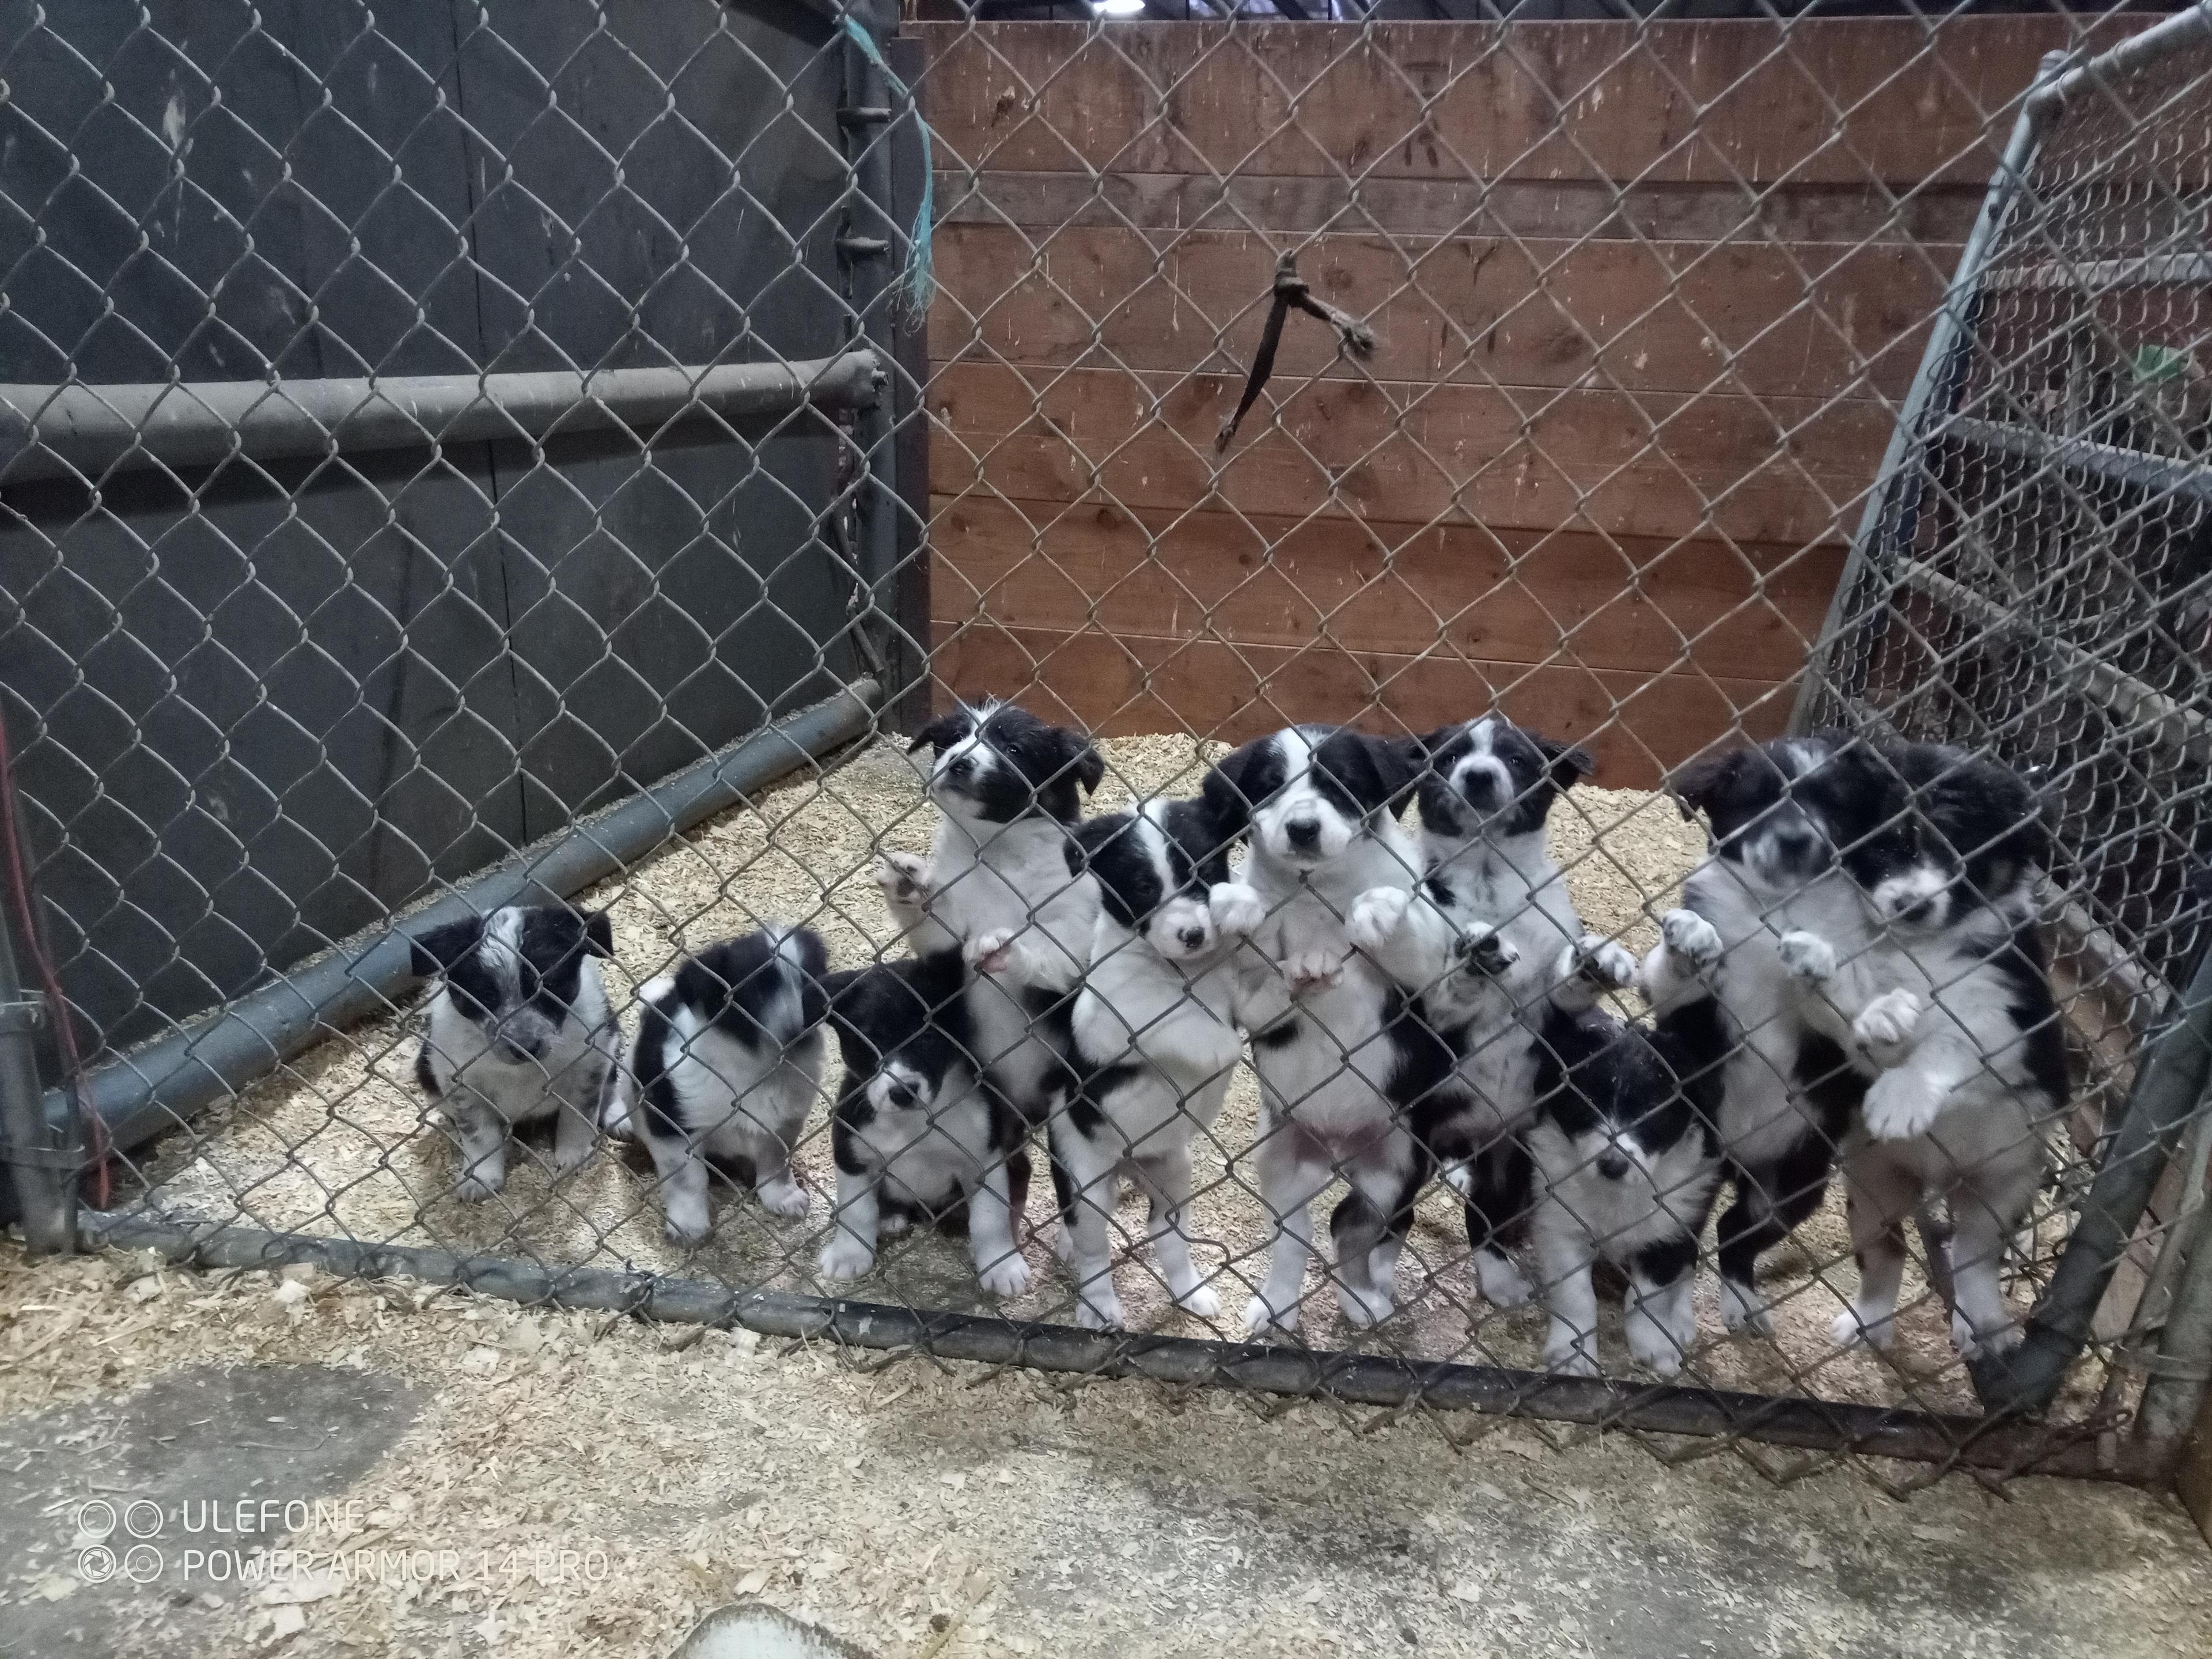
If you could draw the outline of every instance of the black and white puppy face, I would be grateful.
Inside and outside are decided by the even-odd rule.
[[[1914,856],[1905,866],[1879,879],[1869,892],[1876,911],[1887,923],[1938,933],[1976,909],[2014,898],[2051,856],[2050,841],[2034,790],[2022,777],[2002,765],[1947,745],[1911,744],[1886,748],[1881,753],[1911,791],[1917,830]]]
[[[1582,1167],[1606,1182],[1650,1187],[1664,1195],[1663,1184],[1672,1177],[1659,1164],[1662,1157],[1702,1131],[1691,1102],[1675,1084],[1666,1066],[1641,1039],[1624,1034],[1580,1061],[1545,1103],[1545,1111],[1579,1157]]]
[[[1502,840],[1541,832],[1556,799],[1595,769],[1586,750],[1540,736],[1494,714],[1434,731],[1415,740],[1425,762],[1418,791],[1423,827],[1433,833],[1464,840],[1481,835]]]
[[[1312,870],[1334,860],[1380,816],[1399,811],[1413,790],[1416,775],[1410,747],[1348,729],[1303,725],[1246,744],[1209,770],[1202,795],[1225,836],[1249,831],[1257,854],[1279,865]]]
[[[1219,943],[1208,904],[1211,888],[1229,879],[1227,847],[1211,811],[1201,801],[1157,800],[1146,803],[1137,812],[1113,814],[1083,823],[1077,833],[1106,912],[1118,923],[1141,935],[1159,956],[1171,962],[1204,957]]]
[[[959,1046],[941,1022],[932,999],[945,990],[957,997],[957,981],[935,988],[921,963],[907,961],[876,964],[861,970],[830,975],[824,981],[830,1022],[836,1033],[846,1072],[844,1095],[856,1092],[877,1112],[915,1111],[926,1115],[937,1103],[953,1070],[962,1060]]]
[[[1073,824],[1080,816],[1080,797],[1095,790],[1103,775],[1103,761],[1085,735],[1047,724],[1016,705],[989,700],[973,708],[963,705],[931,722],[910,744],[910,752],[931,746],[936,757],[927,788],[931,799],[947,814],[972,823],[1005,823],[1037,814]]]
[[[468,918],[433,929],[410,942],[414,971],[422,977],[441,976],[453,1007],[482,1031],[499,1059],[512,1065],[541,1059],[572,1012],[587,957],[611,956],[611,928],[605,913],[584,915],[561,906],[509,907],[482,918]]]
[[[1795,890],[1839,866],[1868,893],[1909,868],[1917,854],[1907,790],[1893,766],[1865,743],[1836,733],[1811,738],[1781,739],[1695,763],[1676,775],[1669,786],[1687,817],[1703,811],[1710,825],[1712,850],[1775,892]]]

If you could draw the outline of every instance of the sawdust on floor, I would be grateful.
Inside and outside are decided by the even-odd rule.
[[[219,1653],[560,1656],[665,1654],[703,1608],[756,1595],[888,1659],[1407,1651],[1496,1656],[2095,1655],[2117,1659],[2212,1651],[2212,1560],[2173,1499],[2118,1486],[2021,1479],[1998,1494],[1953,1475],[1898,1504],[1821,1458],[1749,1448],[1676,1463],[1686,1443],[1442,1413],[1387,1414],[1124,1382],[1097,1385],[630,1321],[531,1310],[403,1283],[335,1280],[307,1271],[193,1273],[131,1254],[33,1263],[0,1241],[0,1413],[117,1401],[174,1369],[198,1364],[324,1364],[404,1379],[427,1396],[410,1427],[297,1547],[320,1553],[454,1552],[469,1565],[417,1579],[348,1570],[258,1589],[216,1584],[191,1608],[149,1584],[98,1635],[115,1651],[175,1651],[185,1620]],[[0,1565],[0,1601],[70,1595],[78,1492],[47,1493],[52,1536]]]
[[[455,1148],[412,1082],[416,1013],[408,1009],[328,1042],[165,1143],[153,1158],[154,1201],[170,1213],[271,1229],[532,1258],[544,1263],[675,1274],[731,1286],[817,1291],[812,1268],[833,1178],[824,1109],[817,1112],[796,1163],[816,1201],[807,1218],[784,1221],[720,1186],[714,1238],[689,1253],[665,1242],[648,1164],[612,1150],[556,1187],[541,1161],[514,1158],[505,1193],[478,1206],[453,1199]],[[934,823],[915,763],[893,740],[862,746],[701,826],[580,900],[611,910],[616,945],[608,988],[617,1006],[682,953],[775,918],[815,927],[842,967],[895,946],[869,867],[878,848],[924,850]],[[1704,1339],[1681,1379],[1733,1389],[1972,1412],[1974,1401],[1936,1297],[1911,1293],[1892,1359],[1836,1349],[1829,1328],[1855,1283],[1838,1195],[1766,1261],[1779,1328],[1771,1342],[1723,1340],[1708,1273],[1698,1293]],[[1401,1279],[1401,1313],[1372,1333],[1345,1328],[1316,1267],[1301,1340],[1419,1358],[1534,1366],[1546,1324],[1540,1310],[1495,1310],[1477,1295],[1457,1211],[1439,1188],[1423,1203]],[[1704,847],[1702,834],[1663,795],[1583,786],[1553,809],[1553,844],[1586,923],[1642,952]],[[1125,1256],[1117,1275],[1131,1328],[1236,1338],[1244,1299],[1263,1273],[1267,1231],[1240,1158],[1251,1137],[1257,1098],[1249,1068],[1241,1071],[1214,1133],[1197,1148],[1199,1261],[1218,1271],[1224,1314],[1210,1326],[1172,1308],[1143,1250]],[[851,1293],[907,1306],[988,1311],[960,1241],[929,1233],[886,1243],[874,1273]],[[1179,734],[1104,741],[1108,773],[1092,810],[1111,811],[1139,796],[1189,794],[1221,749]],[[999,1308],[1015,1317],[1068,1320],[1073,1291],[1051,1253],[1051,1188],[1038,1178],[1029,1195],[1030,1291]],[[1613,1370],[1626,1367],[1616,1300],[1608,1297],[1600,1346]],[[1134,1200],[1121,1216],[1125,1245],[1143,1237]],[[2069,1400],[2092,1395],[2099,1380],[2084,1366]]]

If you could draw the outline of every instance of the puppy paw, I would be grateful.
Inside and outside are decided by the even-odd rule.
[[[928,860],[925,855],[902,853],[884,853],[878,855],[872,872],[888,903],[910,908],[922,905],[929,896],[927,876]]]
[[[1632,1310],[1625,1322],[1625,1334],[1632,1362],[1658,1376],[1670,1378],[1679,1374],[1687,1344],[1656,1318],[1639,1310]]]
[[[1115,1291],[1102,1281],[1079,1290],[1075,1311],[1076,1323],[1082,1328],[1101,1330],[1119,1330],[1125,1322],[1122,1308]]]
[[[1863,1103],[1863,1120],[1869,1133],[1876,1140],[1894,1141],[1911,1139],[1925,1134],[1935,1123],[1945,1103],[1944,1096],[1927,1087],[1923,1080],[1910,1069],[1893,1069],[1883,1073],[1869,1087]]]
[[[987,1293],[1003,1298],[1018,1296],[1029,1288],[1030,1274],[1027,1262],[1018,1253],[1009,1249],[1003,1255],[978,1269],[979,1282]]]
[[[906,1234],[912,1229],[913,1218],[907,1212],[893,1209],[882,1214],[878,1222],[878,1231],[879,1238],[898,1237]]]
[[[1345,964],[1343,957],[1323,950],[1296,953],[1285,961],[1282,970],[1292,995],[1312,995],[1334,988],[1341,981]]]
[[[2009,1320],[1994,1330],[1978,1331],[1965,1315],[1954,1310],[1951,1317],[1952,1340],[1958,1352],[1967,1360],[2005,1355],[2018,1348],[2025,1340],[2025,1330],[2019,1323]]]
[[[1295,1302],[1281,1309],[1275,1308],[1264,1294],[1255,1294],[1249,1299],[1243,1316],[1243,1327],[1248,1334],[1257,1337],[1271,1334],[1287,1334],[1296,1330],[1301,1311]]]
[[[1710,969],[1719,962],[1724,951],[1724,942],[1712,925],[1693,911],[1680,908],[1668,912],[1662,922],[1662,940],[1669,954],[1695,972]]]
[[[1353,948],[1370,954],[1386,948],[1402,925],[1413,896],[1407,890],[1392,888],[1376,888],[1362,893],[1354,901],[1346,920],[1346,938]]]
[[[1012,965],[1017,946],[1017,935],[1011,930],[994,928],[966,941],[963,950],[963,959],[971,970],[980,975],[991,975],[1003,973]]]
[[[1887,1316],[1863,1316],[1854,1307],[1838,1314],[1832,1322],[1832,1338],[1838,1347],[1847,1349],[1863,1346],[1877,1352],[1887,1352],[1893,1347],[1895,1335],[1893,1320]]]
[[[1595,1333],[1580,1334],[1565,1326],[1555,1327],[1545,1345],[1541,1359],[1545,1369],[1555,1374],[1570,1376],[1596,1377],[1601,1374],[1595,1355]]]
[[[827,1281],[842,1282],[860,1279],[869,1272],[874,1261],[874,1251],[848,1233],[841,1232],[823,1246],[818,1259],[819,1277]]]
[[[1377,1288],[1361,1288],[1340,1284],[1337,1288],[1337,1297],[1341,1314],[1347,1325],[1354,1329],[1367,1329],[1389,1317],[1395,1311],[1395,1303],[1388,1293]]]
[[[1808,932],[1794,931],[1781,936],[1777,946],[1777,954],[1784,970],[1806,986],[1823,985],[1833,978],[1838,965],[1834,948],[1825,939]]]
[[[1267,919],[1267,906],[1256,890],[1241,882],[1215,884],[1209,892],[1208,906],[1212,921],[1218,933],[1227,939],[1247,938],[1258,930]]]
[[[477,1204],[488,1201],[502,1188],[503,1180],[492,1180],[476,1174],[464,1175],[456,1184],[455,1196],[464,1203]]]
[[[1475,1266],[1478,1285],[1485,1298],[1495,1308],[1508,1309],[1524,1305],[1532,1295],[1532,1285],[1512,1259],[1496,1250],[1485,1250],[1476,1255]]]
[[[757,1195],[763,1206],[772,1213],[785,1218],[801,1218],[808,1212],[809,1199],[805,1190],[788,1176],[761,1184],[757,1189]]]
[[[1201,1284],[1188,1288],[1174,1297],[1175,1305],[1185,1312],[1199,1318],[1209,1320],[1217,1316],[1221,1310],[1219,1297],[1211,1285]]]
[[[1753,1287],[1723,1278],[1720,1285],[1720,1307],[1724,1328],[1729,1334],[1771,1338],[1775,1333],[1775,1323],[1771,1310]]]
[[[1572,950],[1571,974],[1601,992],[1625,990],[1634,985],[1638,969],[1636,957],[1619,943],[1595,934],[1586,934]]]
[[[1853,1035],[1858,1044],[1877,1065],[1887,1070],[1902,1063],[1911,1052],[1925,1006],[1915,992],[1899,987],[1873,1000],[1862,1012],[1853,1024]]]
[[[1493,976],[1504,974],[1519,960],[1519,951],[1492,927],[1481,922],[1468,923],[1453,945],[1453,956],[1457,970]]]

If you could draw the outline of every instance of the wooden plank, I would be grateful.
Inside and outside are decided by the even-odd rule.
[[[933,374],[927,402],[939,425],[932,447],[932,491],[953,497],[978,491],[1043,503],[1109,501],[1127,507],[1191,510],[1220,507],[1289,516],[1323,511],[1395,523],[1455,522],[1672,538],[1716,532],[1741,542],[1807,544],[1840,534],[1856,514],[1893,425],[1878,402],[1448,386],[1331,380],[1277,382],[1225,456],[1212,453],[1212,437],[1242,388],[1230,377],[1038,370],[1033,381],[1011,367],[957,362]]]
[[[981,223],[1048,229],[1067,225],[1133,225],[1146,229],[1256,229],[1302,234],[1385,228],[1409,234],[1723,241],[1960,244],[1986,195],[1986,182],[1926,185],[1900,197],[1879,183],[1790,183],[1764,189],[1747,185],[1575,180],[1461,182],[1378,178],[1117,172],[1110,173],[997,170],[975,174],[940,169],[935,179],[936,224]]]
[[[1903,395],[1916,368],[1957,250],[1462,239],[1328,235],[1301,250],[1300,272],[1322,296],[1364,317],[1377,331],[1378,351],[1364,365],[1344,358],[1330,330],[1299,325],[1284,334],[1276,374],[1393,380],[1795,395]],[[938,362],[962,356],[1032,364],[1241,374],[1255,350],[1267,313],[1276,251],[1259,235],[1196,233],[1150,238],[1131,230],[1071,228],[1037,242],[1012,228],[967,225],[940,229],[934,246],[940,296],[931,314],[930,352]]]
[[[978,619],[1047,633],[1084,629],[1288,646],[1331,641],[1357,651],[1443,653],[1528,665],[1553,659],[1649,674],[1675,669],[1688,655],[1745,679],[1780,683],[1800,672],[1841,570],[1842,550],[1676,543],[1449,526],[1398,532],[1339,517],[1311,520],[1088,508],[1030,516],[1012,503],[975,496],[933,501],[929,539],[939,564],[931,586],[939,632]]]
[[[1041,716],[1109,736],[1179,732],[1234,743],[1304,720],[1353,724],[1379,731],[1424,730],[1497,707],[1551,736],[1588,742],[1600,765],[1595,781],[1607,787],[1656,787],[1664,771],[1738,731],[1760,740],[1782,732],[1794,694],[1791,687],[1683,672],[1656,677],[1569,666],[1480,663],[1320,647],[1300,648],[1010,629],[982,622],[939,635],[931,660],[940,698],[995,696],[1018,701]]]
[[[938,147],[955,169],[1296,174],[1440,179],[1659,179],[1672,183],[1884,182],[1905,189],[1940,178],[1982,185],[1993,172],[2014,109],[2045,50],[2117,39],[2141,21],[2002,18],[1596,22],[1510,24],[1376,23],[1354,32],[1279,24],[924,24],[919,29],[931,58],[923,94]]]

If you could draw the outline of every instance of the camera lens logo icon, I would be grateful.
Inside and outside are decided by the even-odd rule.
[[[163,1559],[159,1551],[149,1545],[138,1544],[126,1551],[122,1561],[122,1571],[132,1583],[143,1585],[152,1582],[160,1576],[163,1567]]]
[[[94,1544],[80,1552],[78,1565],[81,1578],[87,1583],[95,1585],[105,1583],[114,1576],[118,1565],[115,1553],[105,1544]]]
[[[147,1539],[158,1535],[162,1529],[164,1516],[160,1505],[150,1500],[142,1498],[129,1504],[123,1514],[123,1524],[126,1532],[134,1539]]]
[[[106,1500],[96,1498],[80,1504],[74,1516],[77,1534],[81,1538],[94,1541],[105,1540],[113,1534],[118,1523],[117,1512],[113,1505]]]

